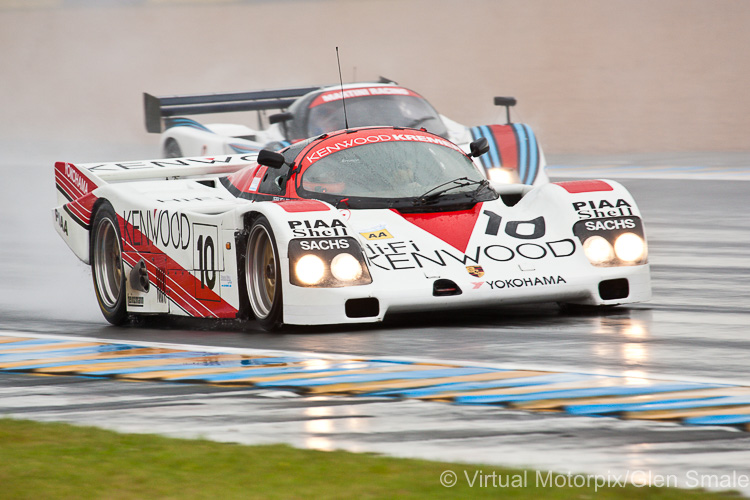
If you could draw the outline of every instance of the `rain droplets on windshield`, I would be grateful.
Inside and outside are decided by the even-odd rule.
[[[307,191],[345,197],[398,198],[416,198],[431,189],[458,178],[479,182],[485,179],[471,161],[459,151],[439,144],[410,141],[389,141],[349,147],[317,159],[302,175],[302,188]],[[471,192],[476,186],[464,188],[459,187],[451,193]]]

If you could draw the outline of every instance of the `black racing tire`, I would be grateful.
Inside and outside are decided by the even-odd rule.
[[[164,148],[164,156],[167,158],[180,158],[184,156],[180,147],[177,141],[172,138],[168,138],[165,143]]]
[[[90,231],[90,260],[95,291],[100,309],[106,320],[113,325],[121,325],[127,322],[128,318],[126,303],[126,281],[122,255],[122,243],[119,226],[115,212],[110,202],[104,201],[96,211]]]
[[[283,323],[282,278],[278,251],[273,231],[269,222],[265,216],[259,216],[251,225],[247,241],[245,263],[245,279],[248,299],[255,318],[263,329],[271,331],[280,329]]]

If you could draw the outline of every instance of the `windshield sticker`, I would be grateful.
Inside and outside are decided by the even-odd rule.
[[[364,237],[365,239],[370,240],[393,239],[392,234],[386,229],[385,225],[381,225],[364,231],[360,231],[360,235]]]
[[[262,174],[265,172],[265,169],[258,169],[255,176],[252,181],[248,189],[249,192],[256,192],[261,181],[263,176]]]
[[[394,131],[390,133],[385,132],[369,135],[362,135],[352,138],[343,138],[340,140],[319,148],[306,156],[305,159],[311,163],[321,159],[333,153],[353,147],[369,144],[394,141],[403,141],[422,142],[435,144],[447,147],[463,153],[460,147],[447,140],[436,136],[413,133],[399,133]]]
[[[367,97],[371,96],[388,95],[398,95],[419,97],[419,95],[404,88],[390,87],[372,87],[349,89],[342,91],[341,90],[329,91],[321,94],[311,102],[310,108],[315,107],[322,104],[341,100],[345,98]]]

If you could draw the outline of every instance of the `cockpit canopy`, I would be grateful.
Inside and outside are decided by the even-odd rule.
[[[408,89],[393,85],[370,85],[357,87],[347,86],[344,90],[332,88],[302,98],[290,109],[297,118],[289,123],[290,140],[297,140],[347,128],[353,128],[367,126],[395,126],[409,128],[423,128],[442,137],[447,137],[448,131],[440,116],[430,103],[418,94]],[[346,107],[347,120],[344,117],[344,103]]]
[[[445,188],[445,196],[464,199],[480,194],[477,189],[486,185],[484,176],[467,156],[456,145],[440,137],[423,131],[392,128],[372,128],[336,134],[314,145],[305,151],[300,159],[301,174],[297,181],[297,192],[302,197],[334,202],[349,199],[348,203],[370,206],[399,206],[405,203],[410,205],[419,204],[421,199]]]

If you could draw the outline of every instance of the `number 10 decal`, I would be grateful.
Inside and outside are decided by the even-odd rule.
[[[215,290],[221,268],[220,261],[220,250],[218,244],[218,228],[214,226],[199,224],[193,224],[193,242],[194,253],[193,266],[194,274],[198,281],[196,284],[195,296],[200,299],[217,299],[216,294],[220,293]]]
[[[216,272],[214,269],[215,256],[216,252],[213,238],[210,236],[205,236],[205,245],[204,242],[204,236],[202,235],[198,237],[197,247],[200,273],[201,288],[208,288],[213,289],[216,281]]]

